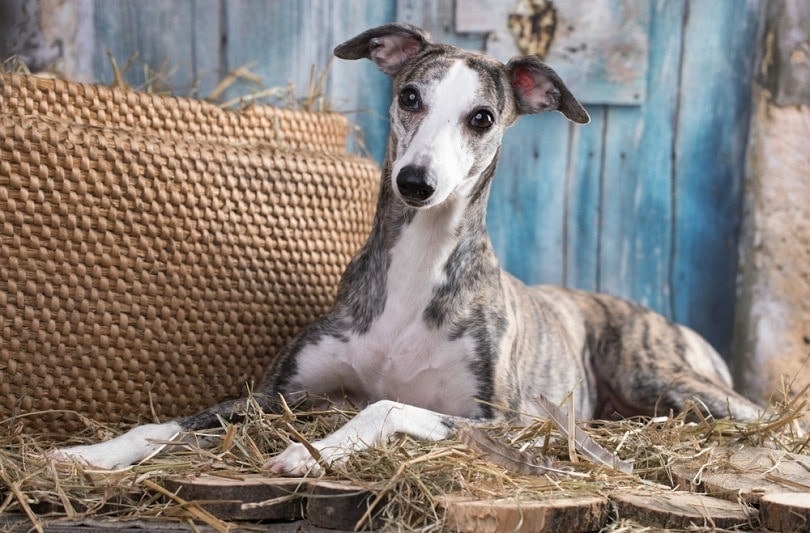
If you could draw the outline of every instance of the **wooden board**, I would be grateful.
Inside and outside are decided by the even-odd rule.
[[[749,525],[754,519],[746,508],[741,504],[700,494],[677,491],[648,490],[611,493],[610,498],[615,505],[620,519],[629,519],[646,526],[677,529],[685,529],[693,527],[730,528]]]
[[[763,496],[760,502],[761,517],[763,526],[771,530],[784,532],[803,531],[810,531],[810,493],[772,493]]]
[[[764,4],[756,0],[734,1],[689,2],[683,30],[683,44],[679,84],[680,98],[675,119],[673,202],[675,220],[672,247],[673,320],[698,330],[722,353],[729,354],[733,327],[738,261],[738,237],[742,213],[742,188],[748,125],[751,103],[751,83],[757,51],[757,27]],[[724,53],[707,53],[707,50],[728,51]]]
[[[195,502],[218,518],[225,520],[294,520],[302,517],[302,505],[301,496],[309,490],[309,480],[302,478],[270,478],[259,474],[242,476],[238,478],[227,478],[204,474],[191,478],[174,478],[166,481],[166,488],[174,492],[183,499]],[[246,508],[244,504],[258,504],[263,502],[262,506],[250,506]]]
[[[709,454],[690,460],[675,463],[672,467],[672,473],[679,488],[704,491],[708,494],[736,501],[740,498],[749,503],[757,504],[764,495],[789,491],[810,492],[810,456],[763,448],[746,447],[738,449],[717,448]]]
[[[582,102],[591,104],[636,105],[644,101],[647,87],[647,50],[650,3],[646,0],[592,0],[588,2],[548,2],[556,20],[545,60],[557,71]],[[487,35],[486,52],[496,58],[505,61],[516,55],[535,52],[517,45],[514,35],[515,27],[510,27],[510,15],[521,16],[530,3],[498,0],[456,0],[456,31],[463,33],[482,33]]]
[[[600,495],[552,498],[545,500],[531,500],[523,501],[516,499],[476,500],[456,495],[449,495],[439,499],[437,505],[445,510],[445,529],[453,531],[479,533],[503,531],[533,532],[582,531],[598,531],[607,523],[608,513],[608,500]]]
[[[373,493],[348,481],[339,481],[319,480],[310,483],[310,492],[307,498],[305,515],[308,523],[320,527],[332,529],[355,530],[355,527],[365,514],[374,498]],[[370,524],[366,523],[362,529],[367,529]],[[375,526],[373,519],[370,525]]]

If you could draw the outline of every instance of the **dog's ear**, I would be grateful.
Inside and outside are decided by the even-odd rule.
[[[507,63],[506,72],[514,92],[518,110],[521,114],[536,113],[552,110],[558,110],[571,121],[582,124],[587,124],[590,120],[588,113],[567,88],[556,72],[546,65],[537,56],[524,56],[514,58]]]
[[[389,75],[397,74],[402,65],[422,51],[425,47],[432,42],[430,35],[417,27],[403,23],[391,23],[368,30],[353,38],[337,46],[334,50],[334,55],[340,58],[353,60],[365,58],[372,60],[383,72]]]

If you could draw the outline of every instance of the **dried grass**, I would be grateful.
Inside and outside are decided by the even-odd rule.
[[[570,469],[573,475],[524,475],[501,468],[455,440],[433,443],[418,442],[404,436],[383,447],[354,455],[346,465],[330,470],[327,477],[350,480],[371,490],[375,496],[369,511],[390,527],[409,529],[439,529],[443,518],[436,504],[438,497],[452,492],[482,498],[540,499],[565,495],[598,494],[642,484],[671,484],[670,466],[677,460],[698,456],[719,445],[754,445],[800,453],[808,449],[808,436],[797,430],[797,421],[808,412],[804,393],[775,403],[776,414],[766,421],[741,424],[702,417],[693,405],[676,417],[593,422],[583,427],[597,442],[634,464],[635,474],[624,474],[591,464],[580,457],[576,464],[568,459],[568,443],[542,418],[522,428],[497,425],[486,429],[491,437],[538,457],[551,458],[560,467]],[[243,424],[224,424],[219,430],[195,434],[197,442],[174,446],[151,460],[122,471],[101,473],[75,465],[67,467],[43,460],[43,452],[53,444],[53,437],[25,433],[23,416],[0,423],[0,477],[5,488],[0,496],[0,513],[11,511],[27,515],[34,529],[40,530],[44,521],[79,521],[103,517],[120,521],[161,519],[206,524],[220,531],[231,527],[195,504],[185,501],[162,488],[167,477],[207,473],[230,477],[263,472],[262,463],[295,439],[315,440],[336,429],[355,414],[335,407],[326,410],[266,415],[251,401]],[[108,438],[124,428],[103,426],[86,419],[87,430],[71,439],[73,443],[89,443]]]

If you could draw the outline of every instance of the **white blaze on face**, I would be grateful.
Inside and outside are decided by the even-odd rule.
[[[459,59],[439,78],[425,83],[417,84],[425,111],[419,123],[413,127],[415,131],[407,131],[399,124],[397,154],[392,170],[395,179],[401,169],[409,165],[424,167],[435,180],[436,189],[428,205],[438,205],[448,198],[465,179],[479,156],[471,142],[472,133],[467,124],[470,113],[482,105],[479,76],[473,70]]]

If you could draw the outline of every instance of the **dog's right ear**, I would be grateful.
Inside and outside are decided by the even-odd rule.
[[[334,55],[340,58],[353,60],[365,58],[372,60],[380,70],[389,75],[394,76],[404,64],[422,51],[426,46],[432,42],[430,35],[419,28],[405,23],[391,23],[370,29],[351,39],[337,46],[334,50]]]

